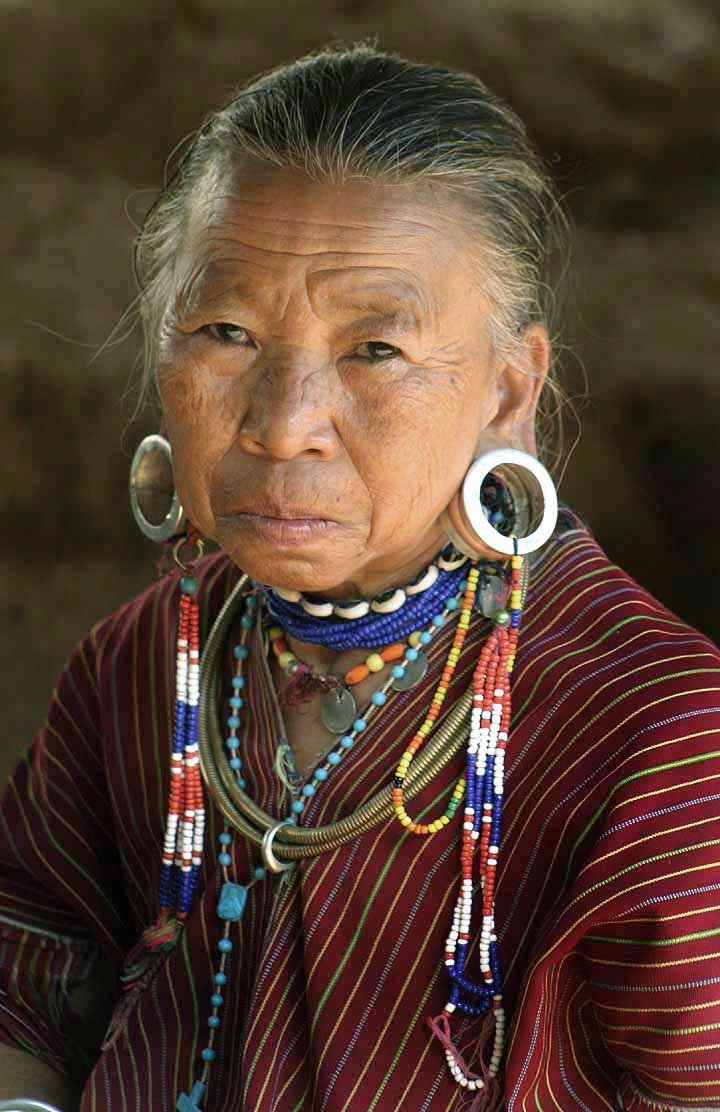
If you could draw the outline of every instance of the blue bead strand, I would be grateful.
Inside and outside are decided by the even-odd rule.
[[[232,866],[232,833],[226,826],[218,837],[219,848],[217,856],[223,879],[217,910],[223,926],[217,948],[219,953],[218,966],[213,978],[214,990],[210,998],[211,1011],[207,1019],[208,1039],[200,1054],[203,1065],[200,1079],[194,1083],[190,1094],[181,1093],[176,1104],[177,1112],[199,1112],[207,1089],[211,1067],[217,1056],[215,1045],[216,1035],[221,1025],[221,1011],[225,998],[220,990],[228,984],[227,968],[233,945],[230,935],[233,924],[243,917],[248,888],[265,877],[265,869],[256,869],[253,880],[246,886],[232,883],[228,869]],[[245,685],[242,668],[249,655],[246,641],[255,622],[256,604],[254,595],[246,598],[246,610],[241,621],[241,643],[235,647],[233,654],[236,664],[236,673],[232,680],[231,687],[235,698]],[[242,761],[237,754],[240,744],[238,732],[241,726],[240,710],[243,704],[240,696],[240,706],[231,704],[231,713],[227,722],[229,733],[226,739],[230,765],[235,772],[239,786],[245,788],[245,782],[241,775]]]
[[[340,618],[314,618],[306,613],[299,604],[290,603],[273,593],[272,588],[267,588],[266,599],[268,611],[287,633],[301,641],[317,644],[339,651],[355,647],[378,647],[408,638],[410,633],[428,624],[444,605],[447,598],[458,594],[460,584],[467,573],[467,564],[452,571],[440,570],[434,584],[424,592],[410,596],[399,610],[389,614],[370,613],[365,617],[350,621]]]

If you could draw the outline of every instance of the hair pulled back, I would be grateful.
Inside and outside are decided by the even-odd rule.
[[[242,88],[225,107],[207,117],[147,215],[135,243],[135,269],[145,341],[144,393],[153,386],[163,321],[174,295],[174,268],[194,197],[230,174],[240,159],[250,157],[281,167],[297,168],[314,180],[340,184],[352,175],[389,182],[436,181],[460,202],[477,236],[477,255],[482,261],[482,284],[491,306],[491,337],[496,349],[512,354],[527,323],[541,322],[552,332],[555,298],[549,275],[555,249],[562,244],[566,223],[553,184],[516,113],[472,74],[407,59],[364,42],[326,47],[261,75]]]

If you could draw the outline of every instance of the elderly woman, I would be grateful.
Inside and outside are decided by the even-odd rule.
[[[209,1112],[448,1112],[461,1109],[720,1109],[720,879],[718,651],[611,563],[576,514],[556,502],[553,483],[536,457],[535,423],[551,360],[546,311],[546,261],[557,211],[551,188],[516,116],[473,77],[359,45],[322,51],[259,78],[205,124],[139,233],[137,259],[150,374],[161,398],[165,436],[143,443],[133,467],[133,503],[147,533],[170,540],[179,568],[90,631],[62,672],[46,723],[6,789],[0,847],[2,940],[0,1094],[11,1108]],[[168,512],[151,508],[169,445],[177,493]],[[203,539],[214,539],[220,551],[200,559]]]

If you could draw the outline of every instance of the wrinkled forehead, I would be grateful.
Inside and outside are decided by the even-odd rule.
[[[246,163],[229,171],[213,167],[197,184],[189,200],[183,242],[176,259],[176,308],[185,312],[204,300],[220,297],[230,286],[247,295],[300,272],[319,301],[348,300],[360,293],[379,304],[400,303],[417,317],[429,314],[477,284],[478,267],[466,212],[455,198],[436,183],[393,183],[364,178],[349,179],[340,184],[313,180],[296,169]]]

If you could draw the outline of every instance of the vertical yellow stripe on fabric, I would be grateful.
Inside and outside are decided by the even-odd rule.
[[[351,942],[330,980],[318,1003],[311,1027],[311,1037],[314,1032],[317,1023],[338,979],[345,967],[361,934],[363,927],[375,899],[401,847],[409,838],[414,836],[403,831],[385,862],[371,891],[370,896],[361,914]],[[443,791],[437,795],[425,809],[419,813],[419,818],[423,817],[445,797],[447,792]]]

